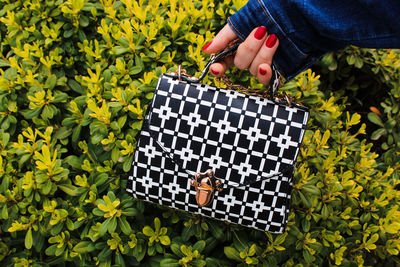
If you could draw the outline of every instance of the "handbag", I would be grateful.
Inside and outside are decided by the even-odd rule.
[[[290,102],[289,98],[281,99],[274,97],[279,81],[277,71],[273,69],[272,84],[269,89],[270,99],[216,87],[200,83],[208,71],[210,65],[237,49],[238,44],[212,58],[198,79],[181,72],[163,74],[159,78],[152,102],[148,107],[138,139],[131,174],[128,179],[126,191],[135,198],[224,221],[272,233],[281,233],[285,231],[288,218],[293,175],[296,160],[305,131],[309,113],[306,107]]]

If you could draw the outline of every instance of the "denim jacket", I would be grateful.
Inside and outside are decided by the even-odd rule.
[[[314,0],[250,0],[245,6],[228,19],[228,24],[243,41],[254,28],[262,25],[266,26],[269,34],[275,33],[279,39],[279,48],[275,54],[273,64],[284,77],[291,79],[299,73],[310,66],[323,55],[328,52],[341,49],[348,45],[372,48],[400,48],[400,0],[338,0],[334,1]]]

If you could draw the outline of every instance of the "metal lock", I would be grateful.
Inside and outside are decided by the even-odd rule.
[[[215,177],[213,170],[208,170],[203,173],[196,173],[194,177],[191,181],[191,185],[195,187],[196,191],[196,201],[199,206],[202,207],[210,205],[213,199],[214,199],[215,191],[221,192],[222,188],[221,187],[222,183],[220,179]]]

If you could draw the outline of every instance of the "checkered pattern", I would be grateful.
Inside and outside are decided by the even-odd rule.
[[[137,198],[183,210],[265,231],[280,233],[285,230],[289,208],[291,185],[291,173],[284,174],[289,167],[294,165],[304,133],[309,113],[304,109],[277,104],[265,99],[241,94],[237,92],[213,87],[202,84],[190,84],[165,76],[161,76],[151,105],[145,119],[146,123],[141,131],[134,159],[132,176],[129,177],[127,191]],[[212,168],[216,176],[223,181],[224,191],[216,193],[214,200],[209,207],[199,207],[196,202],[196,192],[189,182],[195,172],[202,172]],[[249,179],[256,181],[250,185],[240,186]]]

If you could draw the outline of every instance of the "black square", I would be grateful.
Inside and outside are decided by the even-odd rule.
[[[231,107],[236,108],[242,110],[244,102],[244,98],[238,98],[240,97],[232,99]]]
[[[208,103],[213,103],[214,96],[215,92],[213,91],[206,91],[208,92],[203,92],[201,99],[203,101],[210,102]]]

